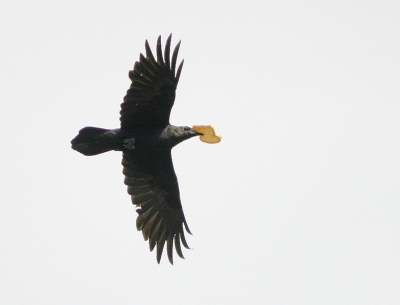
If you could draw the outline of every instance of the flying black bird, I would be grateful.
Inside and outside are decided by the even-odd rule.
[[[167,252],[169,261],[173,265],[173,244],[178,255],[183,258],[181,243],[189,249],[184,233],[183,226],[190,233],[182,208],[177,178],[173,166],[171,155],[171,149],[179,143],[192,137],[207,134],[206,126],[183,127],[170,125],[169,119],[171,110],[175,99],[175,93],[183,65],[183,60],[176,70],[176,65],[180,42],[176,46],[170,59],[171,34],[166,41],[164,55],[162,54],[161,37],[157,39],[156,58],[154,57],[147,41],[145,42],[146,58],[140,53],[140,59],[135,63],[134,69],[128,73],[132,83],[121,105],[120,118],[121,128],[111,130],[94,127],[86,127],[80,130],[78,135],[71,141],[73,149],[85,155],[90,156],[113,150],[123,152],[122,166],[126,184],[133,203],[137,208],[138,215],[136,224],[138,230],[142,231],[145,240],[149,240],[150,252],[157,246],[157,261],[160,261],[165,242],[167,243]],[[213,134],[214,140],[204,142],[219,142],[221,136]]]

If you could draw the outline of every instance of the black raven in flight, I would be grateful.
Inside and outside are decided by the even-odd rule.
[[[140,54],[140,59],[135,63],[134,69],[128,73],[132,83],[121,105],[120,118],[121,128],[111,130],[93,127],[86,127],[80,130],[78,135],[71,141],[73,149],[85,155],[90,156],[113,150],[123,152],[122,166],[126,184],[133,203],[137,208],[137,229],[142,231],[145,240],[149,240],[151,252],[157,246],[157,261],[160,261],[165,242],[167,243],[167,251],[169,262],[173,264],[173,244],[178,255],[183,258],[181,243],[189,249],[184,233],[183,226],[190,233],[182,208],[177,178],[173,166],[171,155],[171,150],[174,146],[187,139],[200,135],[204,138],[209,132],[210,128],[200,125],[189,127],[171,126],[169,120],[171,110],[175,99],[175,93],[183,65],[183,60],[176,70],[176,65],[180,42],[176,46],[170,59],[171,34],[166,41],[164,55],[162,54],[161,37],[158,37],[155,59],[147,41],[145,43],[146,57]],[[209,140],[202,138],[204,142],[214,143],[219,142],[221,136],[213,134]]]

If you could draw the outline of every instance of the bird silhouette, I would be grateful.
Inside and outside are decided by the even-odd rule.
[[[158,37],[155,58],[146,39],[145,45],[146,55],[140,54],[140,58],[129,73],[129,77],[132,82],[121,105],[120,118],[120,128],[114,129],[106,129],[94,127],[86,127],[80,130],[78,135],[71,141],[73,149],[87,156],[95,155],[113,150],[122,152],[123,156],[122,160],[124,180],[138,215],[136,223],[137,229],[142,231],[144,239],[149,240],[150,252],[156,247],[157,257],[157,262],[160,263],[165,243],[169,262],[173,264],[173,246],[179,257],[184,258],[180,244],[189,249],[185,238],[184,229],[191,234],[183,212],[180,197],[178,182],[174,169],[171,154],[171,149],[183,141],[196,136],[202,136],[205,124],[192,127],[184,126],[174,126],[169,123],[171,109],[174,104],[176,88],[182,71],[183,60],[176,69],[180,41],[176,46],[170,59],[171,34],[166,41],[164,55],[162,51],[161,36]]]

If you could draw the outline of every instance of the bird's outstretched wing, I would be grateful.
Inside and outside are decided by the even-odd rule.
[[[180,199],[178,183],[174,170],[171,155],[171,150],[166,150],[142,153],[138,152],[123,153],[123,172],[125,176],[125,184],[128,185],[128,192],[131,196],[133,204],[138,205],[137,229],[142,231],[145,240],[149,240],[150,252],[157,246],[157,261],[160,262],[161,257],[165,242],[167,243],[167,252],[170,263],[173,264],[173,246],[175,243],[175,248],[178,255],[184,259],[181,248],[181,242],[185,247],[189,249],[184,233],[183,226],[185,226],[186,231],[191,234],[186,222],[182,208]]]
[[[145,42],[146,54],[146,58],[140,53],[140,60],[135,63],[133,70],[129,72],[129,77],[133,81],[121,105],[120,118],[122,129],[130,129],[139,126],[165,126],[169,124],[170,112],[175,100],[175,92],[179,79],[183,63],[183,59],[176,72],[176,64],[180,43],[175,46],[171,61],[170,58],[171,33],[166,42],[164,56],[162,55],[161,36],[157,39],[156,58],[154,57],[147,41]]]

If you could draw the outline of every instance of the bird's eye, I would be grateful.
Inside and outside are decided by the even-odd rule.
[[[185,129],[183,130],[187,131],[191,130],[191,128],[187,126],[183,128]]]

